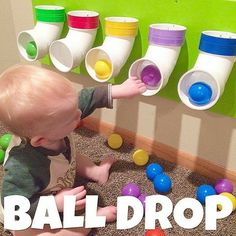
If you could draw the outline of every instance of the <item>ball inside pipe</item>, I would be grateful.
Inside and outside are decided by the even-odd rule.
[[[99,79],[106,79],[110,76],[111,72],[111,65],[108,61],[104,60],[98,60],[95,64],[94,68],[96,75]]]
[[[141,79],[150,89],[152,88],[156,88],[161,79],[161,74],[158,68],[154,65],[149,65],[145,67],[144,67],[142,71],[141,72]]]
[[[35,42],[33,41],[29,42],[26,46],[26,51],[27,55],[31,58],[35,58],[37,54],[37,47]]]
[[[212,91],[211,87],[207,84],[203,82],[197,82],[193,84],[192,84],[190,88],[189,89],[188,94],[189,92],[189,98],[192,103],[200,105],[205,105],[209,103],[211,99],[212,95]]]

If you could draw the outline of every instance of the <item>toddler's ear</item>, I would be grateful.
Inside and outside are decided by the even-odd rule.
[[[41,136],[35,136],[31,138],[30,142],[33,147],[36,147],[41,146],[44,138]]]

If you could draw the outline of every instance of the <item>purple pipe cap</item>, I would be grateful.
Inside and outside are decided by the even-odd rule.
[[[149,30],[149,43],[151,44],[169,46],[180,46],[182,45],[184,41],[186,28],[183,26],[172,24],[151,24]]]

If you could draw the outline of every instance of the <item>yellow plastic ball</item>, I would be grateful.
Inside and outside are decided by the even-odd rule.
[[[116,133],[112,134],[108,137],[108,144],[112,149],[116,149],[120,148],[123,142],[123,141],[122,137],[118,134],[114,134]]]
[[[133,156],[133,160],[135,164],[139,166],[143,166],[146,165],[149,159],[149,156],[147,152],[141,149],[138,149],[138,150],[134,152]]]
[[[111,65],[108,61],[102,60],[100,60],[96,62],[94,68],[96,75],[99,79],[107,79],[111,74]]]
[[[224,192],[219,195],[227,197],[232,203],[233,205],[233,212],[236,208],[236,197],[230,193],[226,192]],[[220,205],[217,206],[219,210],[222,210],[222,205],[218,204]]]

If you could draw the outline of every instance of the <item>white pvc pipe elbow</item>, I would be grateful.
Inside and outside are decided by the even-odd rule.
[[[179,81],[178,86],[178,92],[179,96],[183,103],[192,109],[201,110],[205,110],[210,108],[216,104],[220,97],[223,93],[225,85],[228,79],[234,64],[236,57],[236,34],[231,33],[227,32],[213,31],[206,31],[202,33],[200,45],[200,49],[198,57],[195,64],[193,68],[184,74]]]
[[[134,18],[122,17],[109,17],[105,19],[106,25],[105,27],[106,31],[106,36],[104,41],[102,45],[98,47],[92,49],[87,53],[85,61],[86,68],[90,76],[95,80],[99,82],[105,82],[109,80],[113,77],[119,74],[120,70],[126,62],[131,52],[137,32],[138,28],[138,20]]]
[[[17,42],[18,48],[20,53],[23,58],[29,61],[34,61],[44,56],[48,53],[49,47],[52,42],[60,37],[63,28],[65,16],[64,8],[59,6],[41,5],[43,6],[35,6],[37,22],[34,28],[30,30],[20,32],[17,38]],[[47,12],[45,17],[44,12]]]
[[[67,72],[80,65],[85,56],[88,51],[92,46],[96,37],[97,30],[99,23],[98,13],[90,11],[69,11],[68,14],[68,23],[69,29],[68,33],[66,37],[62,39],[54,41],[51,45],[49,51],[52,62],[57,69],[63,72]]]
[[[149,45],[146,53],[144,57],[135,61],[131,66],[129,70],[129,76],[134,76],[139,78],[147,85],[147,90],[142,94],[145,96],[151,96],[159,92],[163,88],[165,87],[174,68],[178,59],[181,48],[184,41],[184,37],[186,29],[185,27],[173,24],[154,24],[150,25],[149,36]]]

